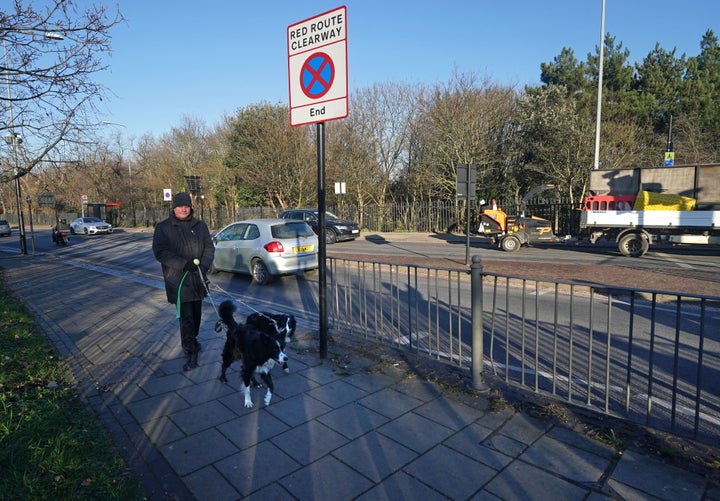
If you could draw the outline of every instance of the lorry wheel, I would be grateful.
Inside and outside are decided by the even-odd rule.
[[[513,236],[504,237],[500,243],[500,246],[504,251],[509,252],[513,252],[519,250],[521,246],[521,242],[517,237]]]
[[[633,257],[641,257],[649,250],[649,243],[646,238],[639,234],[627,234],[620,239],[618,243],[618,249],[624,256]]]

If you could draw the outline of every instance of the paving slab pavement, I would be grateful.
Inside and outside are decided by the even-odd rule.
[[[174,310],[166,301],[162,283],[71,265],[49,257],[0,254],[0,268],[4,269],[7,287],[24,303],[62,355],[70,361],[78,387],[115,439],[118,449],[141,481],[149,500],[178,500],[297,499],[301,500],[494,499],[555,500],[645,499],[690,500],[720,499],[720,487],[702,475],[629,450],[622,454],[571,429],[508,408],[494,409],[483,395],[459,395],[392,364],[379,364],[371,356],[348,355],[342,343],[329,342],[327,359],[317,356],[317,333],[314,326],[300,322],[297,339],[288,348],[291,373],[274,370],[276,392],[269,406],[263,404],[264,389],[253,389],[254,408],[244,408],[236,364],[228,371],[228,385],[218,381],[224,336],[214,332],[215,315],[211,304],[205,304],[200,367],[185,373]]]

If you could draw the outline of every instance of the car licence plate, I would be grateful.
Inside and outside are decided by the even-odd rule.
[[[304,246],[294,247],[293,249],[294,253],[297,253],[310,252],[313,250],[313,246],[311,245],[307,245],[309,246]]]

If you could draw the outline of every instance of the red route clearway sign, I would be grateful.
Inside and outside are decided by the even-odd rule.
[[[346,6],[338,8],[288,26],[287,34],[290,117],[291,126],[322,122],[348,117],[347,28]]]

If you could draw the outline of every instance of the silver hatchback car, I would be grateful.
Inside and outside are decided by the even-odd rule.
[[[210,272],[224,271],[251,275],[254,282],[260,285],[268,284],[275,276],[310,271],[318,268],[318,239],[310,226],[302,221],[289,221],[281,219],[257,219],[233,222],[216,233],[213,237],[215,256]]]

